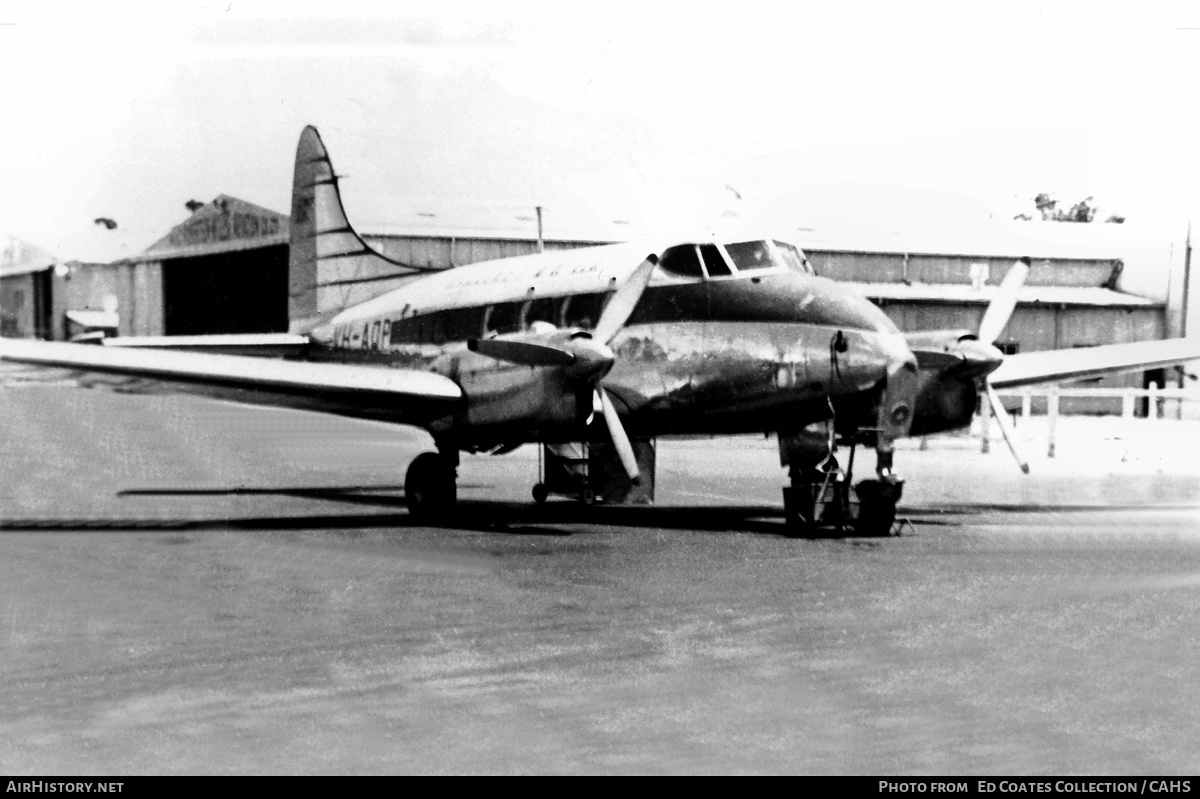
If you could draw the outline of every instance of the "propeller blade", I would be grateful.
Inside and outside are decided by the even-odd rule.
[[[656,255],[651,254],[617,290],[605,308],[592,333],[593,339],[606,344],[618,333],[632,313],[647,285],[658,260]]]
[[[602,389],[598,389],[597,394],[600,400],[604,418],[619,458],[631,481],[636,485],[640,484],[640,473],[632,446],[622,425],[616,409],[607,393]]]
[[[1012,266],[1001,283],[996,296],[986,310],[978,331],[978,341],[989,344],[997,340],[1007,324],[1017,302],[1018,295],[1027,277],[1029,269],[1029,258],[1022,258]]]
[[[498,339],[473,339],[468,341],[468,349],[499,360],[530,366],[568,366],[576,362],[575,354],[567,350],[543,344],[521,341]]]
[[[1006,412],[998,395],[990,384],[984,380],[984,385],[992,413],[1001,430],[1004,439],[1023,473],[1028,474],[1030,470],[1027,462],[1022,457],[1015,446],[1015,432],[1012,428]]]

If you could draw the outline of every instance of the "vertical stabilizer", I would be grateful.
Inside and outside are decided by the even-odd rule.
[[[314,126],[306,126],[300,135],[294,169],[291,212],[289,278],[289,332],[306,333],[346,308],[393,290],[407,277],[432,270],[407,264],[386,257],[367,244],[349,223],[340,196],[337,176],[318,132]]]

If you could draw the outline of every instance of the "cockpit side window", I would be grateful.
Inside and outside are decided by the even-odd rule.
[[[815,274],[815,272],[803,254],[794,245],[776,240],[773,241],[774,246],[786,264],[791,268],[810,274]]]
[[[681,277],[698,278],[704,276],[702,267],[696,249],[695,245],[681,245],[672,247],[664,251],[658,265],[668,272]]]
[[[708,273],[709,277],[727,276],[733,274],[720,250],[715,244],[705,244],[698,247]]]
[[[750,241],[730,244],[726,244],[725,248],[739,271],[744,271],[768,268],[777,265],[772,256],[766,241]]]

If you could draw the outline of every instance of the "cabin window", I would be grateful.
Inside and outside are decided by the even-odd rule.
[[[524,302],[508,302],[491,306],[486,317],[485,326],[486,332],[500,334],[520,331],[521,313]]]
[[[447,324],[449,313],[446,311],[441,311],[428,316],[428,323],[423,329],[426,335],[423,340],[427,343],[431,343],[439,345],[447,342]]]
[[[699,250],[704,262],[709,277],[729,276],[732,272],[719,247],[714,244],[700,245]]]
[[[421,344],[427,343],[430,337],[431,320],[428,314],[412,318],[412,323],[414,331],[413,336],[414,343]]]
[[[459,308],[446,311],[446,318],[445,333],[447,341],[460,341],[480,337],[483,333],[483,326],[484,308]]]
[[[726,250],[739,271],[745,271],[768,268],[776,265],[772,258],[771,253],[765,241],[752,241],[724,245]]]
[[[703,276],[703,271],[695,245],[681,245],[669,248],[663,252],[659,265],[663,269],[677,276],[698,278]]]
[[[561,298],[551,298],[532,299],[528,304],[525,312],[523,328],[527,329],[535,322],[542,322],[557,325],[559,314],[559,306]]]
[[[409,344],[417,342],[418,322],[420,321],[416,318],[410,317],[408,318],[394,320],[390,328],[390,343],[394,345],[399,344]]]
[[[576,295],[568,298],[562,312],[563,326],[586,329],[594,328],[610,295],[604,292]]]

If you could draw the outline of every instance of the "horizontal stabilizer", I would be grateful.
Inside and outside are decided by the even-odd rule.
[[[100,343],[107,347],[167,350],[178,350],[238,355],[269,356],[282,356],[302,353],[311,342],[308,336],[283,333],[268,334],[229,334],[186,336],[159,336],[103,338]]]
[[[1042,383],[1055,383],[1097,377],[1125,372],[1159,368],[1194,360],[1200,360],[1200,338],[1185,338],[1106,345],[1076,349],[1021,353],[1005,357],[1003,363],[989,377],[990,384],[997,389],[1011,388]]]

